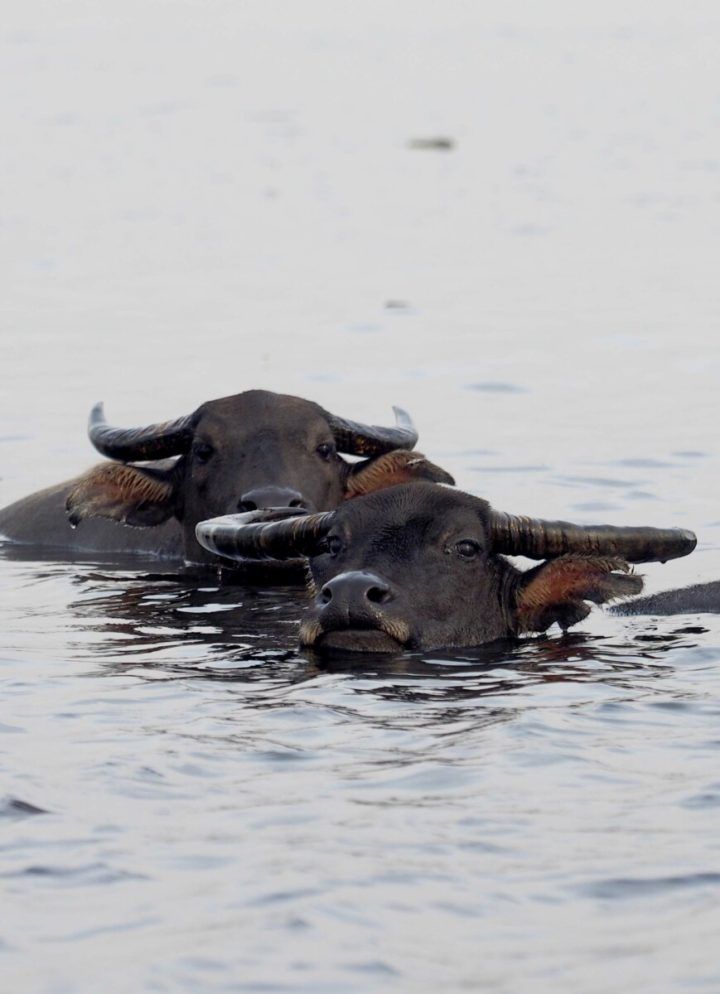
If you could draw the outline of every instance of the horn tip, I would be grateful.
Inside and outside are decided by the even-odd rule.
[[[395,415],[397,423],[405,427],[414,427],[411,417],[405,409],[393,404],[392,409]]]
[[[412,448],[418,442],[418,433],[415,425],[409,413],[399,406],[393,405],[393,411],[395,415],[397,427],[407,432],[410,437],[408,440],[408,447]]]
[[[689,553],[695,549],[697,545],[697,537],[695,533],[688,529],[679,529],[679,536],[684,542]]]

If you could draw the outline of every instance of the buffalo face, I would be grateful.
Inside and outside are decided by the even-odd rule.
[[[313,617],[301,628],[301,642],[318,650],[337,648],[350,650],[387,651],[471,644],[489,641],[512,633],[512,622],[499,595],[509,568],[505,561],[493,559],[483,517],[483,502],[456,493],[419,487],[399,487],[350,504],[337,512],[319,553],[309,561],[315,595]]]
[[[429,485],[393,487],[336,510],[318,551],[309,561],[314,597],[312,616],[301,628],[301,643],[316,650],[389,651],[469,646],[546,629],[556,622],[564,630],[587,616],[590,603],[603,603],[641,591],[642,579],[631,572],[626,560],[643,561],[688,553],[694,546],[694,536],[682,530],[593,528],[515,518],[494,512],[487,502],[463,493]],[[501,552],[551,558],[527,572],[520,572]]]
[[[345,498],[413,477],[451,479],[436,467],[410,452],[418,438],[408,416],[396,408],[396,427],[365,426],[330,414],[317,405],[304,399],[262,391],[251,391],[204,404],[192,414],[171,422],[134,429],[115,428],[107,424],[100,404],[91,413],[89,433],[94,446],[113,461],[99,464],[76,483],[67,500],[68,515],[73,526],[89,517],[107,517],[135,527],[151,527],[175,517],[182,528],[186,558],[197,563],[212,559],[194,538],[197,522],[215,516],[272,507],[286,507],[316,511],[337,507]],[[366,457],[357,463],[347,463],[340,452]]]
[[[295,507],[318,511],[336,507],[343,498],[347,465],[338,452],[333,433],[321,408],[306,400],[257,392],[202,405],[194,432],[192,444],[184,460],[182,485],[179,495],[179,511],[186,529],[193,534],[197,522],[209,516],[280,506]]]
[[[201,523],[197,530],[199,541],[213,551],[228,558],[307,555],[314,601],[310,616],[301,629],[301,643],[316,650],[390,651],[478,645],[495,639],[548,629],[555,622],[565,629],[583,619],[590,609],[587,602],[600,603],[639,592],[643,581],[631,572],[628,563],[662,560],[688,554],[695,547],[695,535],[681,529],[623,528],[542,521],[495,512],[484,500],[431,484],[420,482],[388,488],[342,505],[335,511],[280,520],[294,514],[292,510],[234,516]],[[518,571],[504,556],[508,554],[548,560],[525,572]]]

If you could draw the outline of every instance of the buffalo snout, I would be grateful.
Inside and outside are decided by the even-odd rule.
[[[293,489],[270,485],[253,489],[243,494],[240,499],[237,506],[239,511],[244,512],[276,507],[294,507],[312,510],[300,492]]]
[[[323,652],[339,650],[388,653],[399,651],[410,639],[409,627],[405,621],[393,616],[392,608],[397,594],[392,586],[377,574],[365,571],[349,571],[338,575],[323,585],[316,598],[314,617],[305,622],[301,629],[301,644]]]
[[[394,599],[394,594],[389,584],[374,573],[362,571],[352,571],[339,574],[321,588],[318,598],[318,607],[321,618],[327,615],[336,616],[345,620],[361,619],[374,614],[377,606],[385,604]]]

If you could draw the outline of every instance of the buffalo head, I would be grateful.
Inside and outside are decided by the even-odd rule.
[[[296,397],[255,390],[203,404],[191,414],[166,423],[128,430],[107,425],[101,403],[90,414],[89,435],[93,445],[110,460],[93,468],[74,485],[65,504],[72,525],[90,517],[106,517],[135,527],[151,527],[175,517],[182,527],[186,558],[197,563],[210,559],[194,538],[197,522],[216,515],[280,506],[319,511],[337,507],[345,498],[418,477],[451,480],[448,475],[411,450],[418,436],[408,415],[396,407],[396,427],[362,425],[330,414],[316,404]],[[340,453],[366,457],[358,462],[349,463]],[[161,462],[135,466],[152,459]]]
[[[688,554],[696,546],[694,534],[678,529],[583,527],[564,522],[549,522],[495,512],[485,500],[432,484],[418,483],[393,487],[345,504],[336,511],[272,521],[296,513],[287,509],[266,513],[264,522],[259,515],[235,516],[199,524],[197,532],[201,543],[219,554],[229,556],[308,556],[314,603],[309,620],[301,628],[301,643],[318,650],[331,649],[387,651],[478,645],[498,638],[545,630],[556,621],[564,630],[589,614],[587,601],[601,603],[641,591],[642,581],[627,564],[667,559]],[[523,573],[505,558],[506,554],[549,560]]]

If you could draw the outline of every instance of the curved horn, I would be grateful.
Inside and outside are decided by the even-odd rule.
[[[122,429],[108,425],[105,420],[103,404],[98,402],[93,408],[90,414],[88,425],[89,439],[98,451],[109,458],[121,461],[137,461],[159,459],[187,452],[192,441],[194,427],[197,422],[197,414],[195,413],[168,422],[131,429]]]
[[[494,551],[512,555],[522,555],[535,559],[553,558],[570,553],[618,557],[630,563],[660,562],[688,555],[696,548],[697,538],[692,531],[676,528],[666,529],[646,527],[581,526],[561,521],[547,521],[492,511],[490,519],[491,537]]]
[[[378,456],[396,449],[412,449],[418,441],[418,434],[410,417],[404,410],[398,407],[393,407],[397,424],[394,428],[366,425],[341,418],[331,414],[326,414],[330,426],[333,433],[339,450],[345,453],[362,456]]]
[[[329,530],[334,515],[333,511],[309,515],[300,508],[272,508],[219,517],[200,522],[196,527],[196,539],[205,549],[231,559],[290,559],[313,554],[319,541]]]

